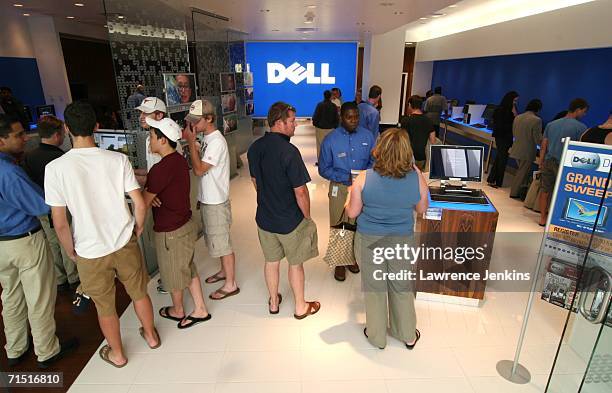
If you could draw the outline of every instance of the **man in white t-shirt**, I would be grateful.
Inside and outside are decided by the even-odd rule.
[[[136,313],[142,325],[140,332],[150,349],[159,347],[161,340],[154,325],[151,301],[147,293],[148,276],[137,240],[143,230],[146,208],[141,192],[128,158],[125,154],[99,149],[94,143],[93,132],[97,127],[95,113],[90,104],[75,101],[67,107],[64,113],[66,130],[73,136],[73,149],[47,165],[45,173],[45,201],[51,208],[53,221],[57,235],[68,256],[76,262],[83,289],[95,303],[101,330],[108,343],[100,349],[99,354],[103,360],[116,367],[124,367],[128,362],[123,350],[120,329],[115,303],[115,276],[121,281],[133,302]],[[134,206],[134,216],[130,213],[125,194],[129,194]],[[66,214],[67,209],[71,212],[74,234],[71,233]]]
[[[225,138],[217,128],[215,109],[211,103],[205,100],[195,100],[191,106],[186,118],[187,124],[184,133],[184,138],[188,141],[193,171],[195,175],[201,177],[198,198],[207,246],[211,257],[219,257],[221,261],[221,270],[204,280],[207,284],[225,280],[225,284],[214,292],[208,297],[217,301],[241,292],[235,281],[235,255],[233,251],[230,237],[231,217],[231,207],[229,199],[230,173],[230,163],[228,147]],[[196,144],[196,136],[199,132],[204,134],[200,154]]]

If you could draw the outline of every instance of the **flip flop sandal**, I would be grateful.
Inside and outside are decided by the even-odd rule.
[[[121,365],[119,365],[115,363],[111,360],[109,356],[111,351],[111,347],[108,345],[104,345],[99,351],[99,355],[101,359],[116,368],[122,368],[126,366],[128,362],[125,363]]]
[[[231,296],[237,295],[240,292],[240,288],[237,288],[237,289],[231,292],[227,292],[221,289],[219,289],[209,295],[210,300],[221,300]],[[221,297],[213,297],[214,294],[220,294],[223,296]]]
[[[217,282],[222,281],[226,279],[226,277],[222,277],[218,274],[220,273],[217,273],[213,275],[207,278],[206,277],[205,283],[210,284],[216,283]]]
[[[161,338],[156,328],[154,328],[154,331],[156,335],[158,340],[158,344],[154,346],[150,346],[148,343],[148,342],[145,337],[144,329],[145,328],[141,327],[139,328],[139,332],[141,336],[145,341],[151,350],[152,349],[156,349],[160,347],[162,343],[161,340]]]
[[[159,309],[159,315],[164,318],[178,322],[182,321],[185,317],[183,316],[182,318],[171,316],[169,313],[170,306],[168,306]]]
[[[316,314],[320,309],[321,308],[321,304],[317,301],[312,301],[314,302],[306,302],[308,303],[308,307],[305,313],[301,315],[294,314],[294,317],[299,320],[301,320],[307,317],[308,316]]]
[[[420,332],[417,328],[415,331],[416,335],[416,338],[414,343],[410,345],[406,343],[405,344],[408,349],[411,350],[415,347],[416,344],[419,340],[421,336]]]
[[[275,315],[273,314],[278,314],[280,310],[280,305],[282,302],[282,296],[279,292],[278,297],[278,308],[276,311],[272,311],[269,306],[269,313]],[[269,298],[268,306],[269,305],[270,307],[271,303],[271,298]]]
[[[212,315],[209,313],[206,317],[202,318],[194,317],[190,315],[183,319],[189,321],[189,323],[185,325],[181,325],[180,321],[178,325],[177,324],[178,329],[186,329],[203,322],[205,322],[211,319]]]

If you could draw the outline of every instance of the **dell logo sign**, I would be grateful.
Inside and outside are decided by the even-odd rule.
[[[286,67],[280,63],[267,63],[267,80],[269,84],[279,84],[285,82],[287,79],[297,85],[306,79],[306,84],[336,84],[336,78],[329,75],[329,63],[321,63],[320,68],[320,77],[316,75],[315,63],[307,63],[305,68],[297,62],[295,62],[288,67]]]
[[[600,159],[599,155],[595,153],[583,152],[576,152],[571,159],[571,163],[572,167],[584,169],[597,169],[600,164]]]

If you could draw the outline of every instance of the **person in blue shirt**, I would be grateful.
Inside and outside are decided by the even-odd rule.
[[[587,113],[589,106],[588,102],[581,98],[576,98],[570,102],[567,114],[563,117],[547,124],[544,132],[540,150],[541,190],[539,202],[540,208],[540,217],[539,226],[545,226],[546,224],[550,197],[555,185],[557,174],[559,167],[564,144],[562,140],[567,137],[574,141],[579,141],[583,134],[587,129],[586,125],[579,121]]]
[[[377,109],[382,98],[382,87],[374,85],[369,89],[368,101],[360,103],[358,106],[359,112],[359,126],[369,130],[372,133],[375,140],[377,139],[380,132],[379,130],[380,120],[380,111]]]
[[[2,314],[6,338],[6,350],[9,366],[14,367],[24,360],[29,351],[30,343],[28,339],[28,321],[30,326],[39,368],[47,368],[64,354],[78,346],[76,340],[69,340],[61,345],[55,333],[56,327],[54,316],[57,291],[53,262],[49,250],[38,216],[49,214],[49,208],[45,203],[42,189],[31,181],[23,169],[16,165],[14,157],[23,153],[27,137],[21,122],[0,114],[0,284],[2,288]]]
[[[371,152],[376,142],[371,132],[359,125],[359,110],[355,102],[345,102],[341,108],[341,125],[326,136],[322,143],[318,169],[320,175],[330,181],[328,196],[329,200],[330,226],[334,227],[344,223],[354,225],[355,221],[348,218],[344,211],[344,206],[348,193],[348,188],[352,183],[353,175],[352,171],[361,171],[372,167],[373,163]],[[346,270],[344,266],[335,267],[334,277],[339,281],[344,281],[346,277]],[[356,262],[353,266],[349,266],[349,270],[353,273],[359,273],[359,268]]]

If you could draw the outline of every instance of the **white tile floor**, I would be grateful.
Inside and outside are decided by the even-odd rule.
[[[132,309],[128,309],[121,318],[122,331],[129,362],[124,369],[113,369],[94,355],[71,388],[71,393],[90,392],[213,392],[220,393],[243,392],[354,392],[478,392],[543,392],[566,314],[563,310],[536,299],[521,361],[534,374],[530,384],[515,386],[498,376],[495,367],[498,360],[512,358],[521,324],[528,293],[490,291],[480,308],[417,300],[418,326],[424,335],[414,351],[409,351],[392,338],[384,351],[371,347],[362,334],[365,317],[358,276],[349,274],[345,283],[337,283],[321,257],[306,264],[306,298],[322,301],[322,309],[317,316],[298,321],[292,318],[292,296],[286,280],[286,265],[283,269],[280,290],[285,299],[277,316],[267,314],[267,292],[263,278],[263,259],[258,243],[255,222],[256,195],[250,181],[247,168],[243,167],[238,178],[231,181],[231,196],[234,221],[232,231],[236,251],[241,294],[221,302],[208,301],[213,320],[187,331],[178,331],[171,322],[157,316],[157,309],[170,303],[169,296],[155,293],[155,280],[150,285],[157,325],[163,341],[162,347],[157,350],[148,349],[137,332],[138,322]],[[484,186],[500,213],[498,232],[533,232],[533,243],[523,244],[498,235],[492,265],[503,265],[518,258],[530,266],[534,264],[542,234],[537,224],[537,214],[523,208],[521,203],[509,198],[507,189],[491,189]],[[301,125],[292,141],[300,149],[313,180],[311,184],[312,214],[318,224],[320,253],[325,251],[328,236],[327,183],[317,174],[314,131],[311,126]],[[196,255],[200,273],[204,278],[218,269],[218,262],[208,257],[204,245],[199,242]],[[206,295],[216,288],[215,284],[204,286]]]

